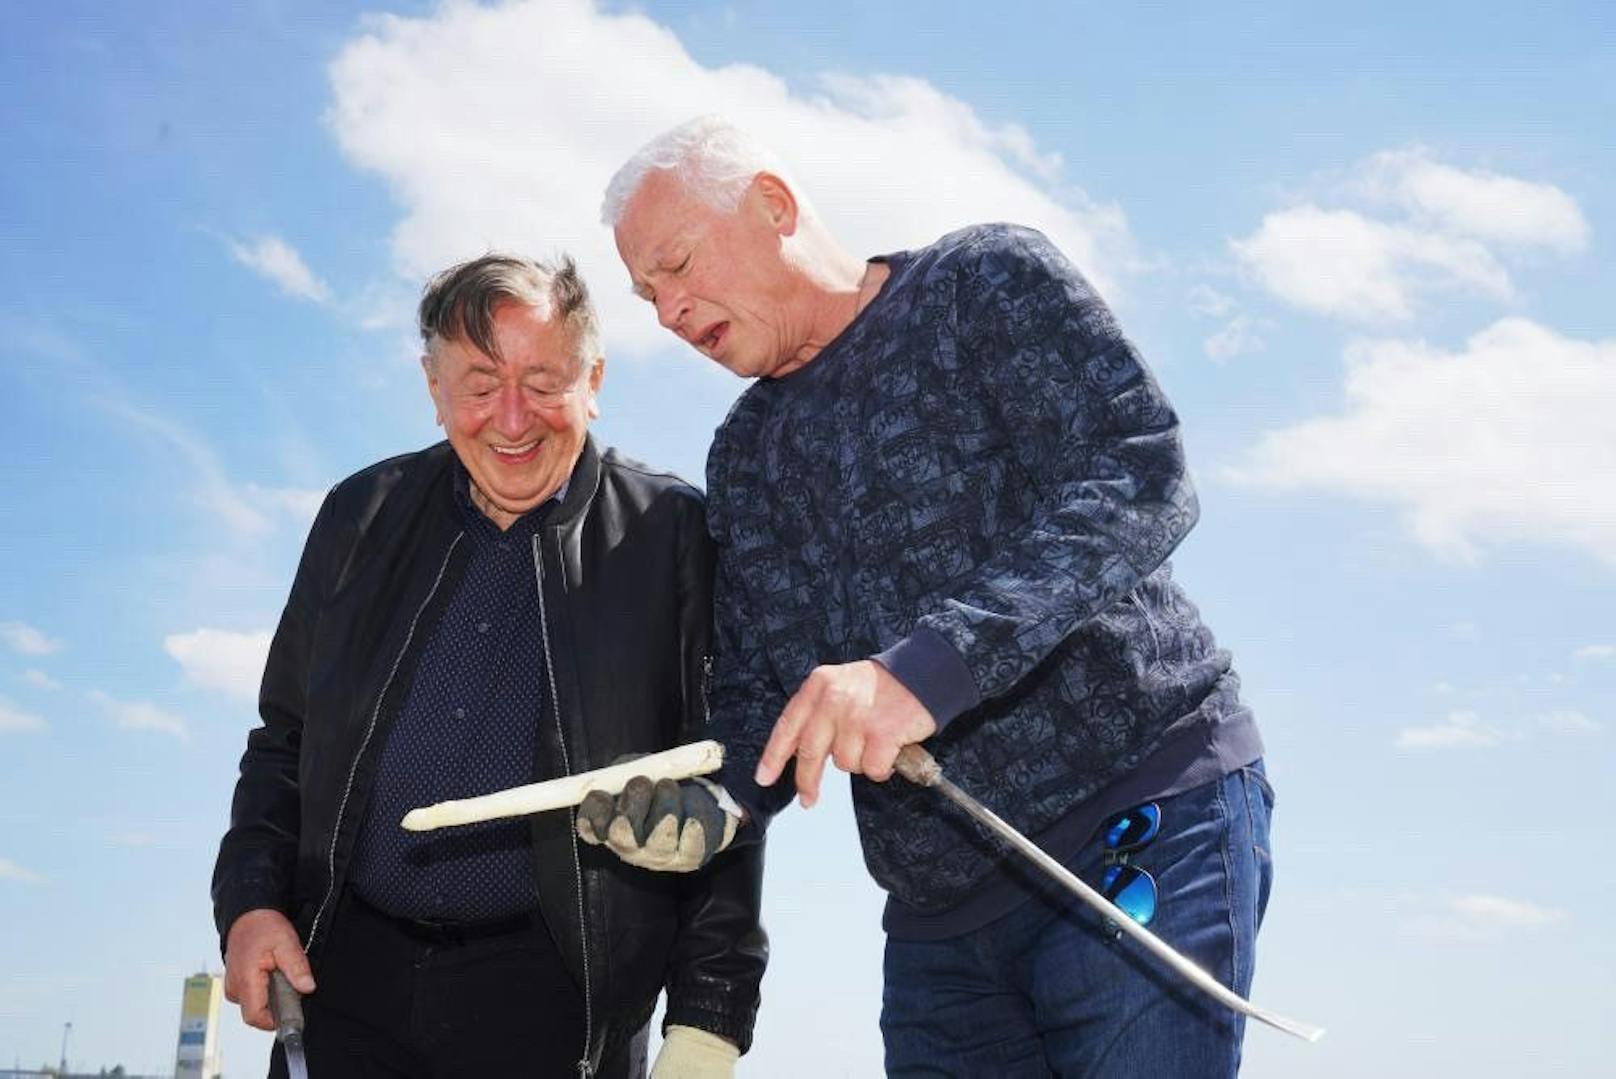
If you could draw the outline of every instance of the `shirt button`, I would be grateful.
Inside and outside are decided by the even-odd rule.
[[[490,628],[490,623],[483,621],[476,624],[476,631],[480,634],[485,634],[489,632]]]
[[[454,718],[458,720],[464,720],[466,716],[466,710],[462,707],[456,707],[453,711]]]

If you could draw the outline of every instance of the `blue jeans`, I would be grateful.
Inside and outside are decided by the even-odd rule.
[[[1098,918],[1074,896],[1051,891],[972,933],[940,941],[887,940],[881,1025],[889,1077],[1117,1077],[1121,1079],[1206,1079],[1238,1073],[1245,1020],[1205,997]],[[1161,833],[1129,859],[1153,874],[1159,889],[1158,910],[1148,928],[1243,996],[1248,993],[1253,973],[1255,940],[1270,889],[1269,825],[1273,798],[1260,761],[1216,781],[1160,800]],[[1085,881],[1097,886],[1104,867],[1104,846],[1097,835],[1067,865]]]

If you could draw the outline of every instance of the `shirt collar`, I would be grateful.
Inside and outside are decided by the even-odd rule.
[[[471,496],[471,477],[458,456],[454,455],[452,464],[453,496],[457,511],[473,535],[486,538],[513,537],[524,537],[536,531],[547,517],[552,508],[564,500],[569,490],[572,477],[570,473],[559,488],[549,499],[520,516],[508,529],[503,531],[477,507]]]

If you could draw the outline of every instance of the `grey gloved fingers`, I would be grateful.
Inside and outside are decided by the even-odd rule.
[[[632,835],[634,846],[643,846],[649,828],[648,815],[654,790],[653,782],[646,776],[636,776],[627,783],[618,798],[616,808],[616,818],[626,821]],[[613,820],[613,827],[618,826],[618,820]]]
[[[646,837],[643,845],[647,853],[657,858],[671,857],[676,851],[682,819],[682,804],[679,782],[663,778],[656,783],[653,789],[650,807],[646,816]]]
[[[610,823],[615,813],[615,802],[612,796],[603,791],[595,790],[589,792],[579,807],[577,818],[577,831],[580,838],[594,846],[606,842]]]
[[[679,840],[680,853],[695,860],[697,867],[705,865],[717,852],[725,833],[725,814],[710,791],[698,783],[688,783],[681,786],[684,822]]]

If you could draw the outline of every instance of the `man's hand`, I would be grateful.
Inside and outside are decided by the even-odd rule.
[[[741,818],[740,810],[723,789],[700,777],[682,782],[666,779],[652,783],[648,777],[638,776],[630,780],[616,800],[603,791],[591,791],[580,805],[575,826],[579,837],[593,845],[605,844],[628,864],[658,871],[690,872],[699,869],[732,841]]]
[[[675,1024],[668,1027],[662,1046],[650,1074],[650,1079],[731,1079],[739,1054],[738,1047],[726,1039],[704,1030]]]
[[[243,1019],[248,1025],[267,1031],[276,1029],[268,1004],[268,974],[278,966],[301,994],[310,994],[316,988],[310,967],[294,926],[279,910],[255,909],[240,915],[229,929],[226,943],[224,995],[230,1002],[239,1004]]]
[[[802,805],[807,809],[817,802],[827,754],[841,770],[882,782],[891,777],[896,756],[904,745],[922,741],[937,731],[936,721],[918,699],[886,669],[871,659],[846,664],[820,666],[812,671],[785,707],[762,754],[755,778],[760,787],[773,785],[792,756],[798,758],[794,776]]]

